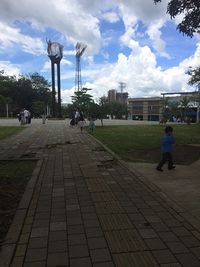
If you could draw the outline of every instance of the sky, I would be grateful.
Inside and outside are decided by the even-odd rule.
[[[81,58],[81,73],[83,86],[92,89],[90,93],[96,102],[101,96],[107,96],[108,90],[113,89],[120,91],[119,83],[123,82],[126,86],[125,90],[131,98],[140,97],[156,97],[165,92],[182,92],[195,90],[187,85],[189,77],[186,73],[189,67],[196,67],[200,65],[200,38],[197,34],[192,38],[185,36],[176,29],[177,25],[182,19],[181,15],[172,20],[166,12],[168,0],[164,0],[160,3],[155,5],[153,0],[75,0],[33,0],[0,0],[0,70],[4,70],[7,75],[26,75],[37,72],[51,82],[51,67],[50,60],[47,55],[47,39],[64,45],[64,53],[61,63],[61,97],[63,103],[70,103],[75,89],[75,71],[76,67],[75,48],[77,41],[87,45],[86,49]]]

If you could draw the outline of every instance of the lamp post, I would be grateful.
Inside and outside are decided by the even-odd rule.
[[[57,78],[58,96],[58,117],[60,118],[62,117],[61,108],[61,99],[60,80],[60,62],[63,56],[63,46],[60,44],[56,42],[51,42],[51,40],[50,39],[47,43],[48,47],[47,46],[48,57],[50,58],[51,62],[51,67],[52,85],[52,113],[53,117],[56,117],[56,99],[55,94],[56,96],[55,85],[55,67],[54,69],[55,63],[57,66]]]

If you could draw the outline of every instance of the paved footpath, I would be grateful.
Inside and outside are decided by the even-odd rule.
[[[110,154],[105,148],[86,133],[81,134],[77,128],[70,128],[65,121],[48,121],[46,125],[38,124],[32,125],[15,136],[0,142],[0,160],[11,159],[37,159],[37,165],[29,182],[26,190],[17,210],[13,223],[9,231],[0,255],[0,267],[6,266],[19,267],[56,267],[60,266],[85,267],[154,267],[158,266],[167,267],[200,267],[200,222],[174,203],[162,197],[162,193],[154,185],[147,183]]]

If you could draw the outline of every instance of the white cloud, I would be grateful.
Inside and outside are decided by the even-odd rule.
[[[115,22],[119,21],[119,15],[115,12],[107,12],[103,14],[102,17],[103,19],[111,23],[117,23]]]
[[[16,64],[12,64],[11,62],[7,61],[0,61],[0,70],[4,70],[5,74],[8,75],[15,75],[17,78],[21,73],[20,66]]]
[[[17,19],[26,21],[37,22],[37,24],[40,24],[45,27],[50,27],[59,31],[66,36],[67,40],[71,42],[72,44],[77,42],[77,40],[88,44],[87,54],[89,54],[98,52],[101,37],[98,24],[99,20],[94,16],[83,9],[79,1],[63,0],[59,0],[55,1],[51,0],[42,0],[44,1],[37,0],[33,1],[29,0],[20,0],[16,1],[8,0],[2,0],[0,3],[0,14],[1,18],[5,21],[10,22],[17,20]]]
[[[200,45],[198,45],[194,55],[186,59],[176,66],[163,71],[157,64],[156,56],[147,45],[142,47],[137,40],[141,21],[147,31],[153,46],[160,55],[168,58],[170,57],[165,50],[165,43],[162,39],[162,30],[165,23],[170,17],[165,13],[168,0],[161,0],[163,1],[155,6],[153,0],[108,0],[89,0],[56,0],[37,0],[33,1],[29,0],[1,0],[0,5],[0,15],[1,19],[0,26],[0,50],[13,51],[20,48],[24,51],[31,54],[36,55],[46,54],[45,42],[40,39],[32,37],[24,34],[19,28],[10,25],[17,20],[28,22],[35,31],[46,33],[46,29],[54,29],[58,32],[58,36],[66,42],[66,47],[79,41],[87,44],[86,54],[84,55],[88,57],[89,69],[82,69],[82,78],[88,81],[85,85],[93,89],[91,93],[97,98],[107,93],[107,90],[118,87],[118,82],[126,82],[129,95],[133,97],[142,96],[151,96],[160,95],[161,91],[170,92],[174,90],[185,90],[187,87],[187,81],[185,71],[188,66],[195,66],[200,62],[199,58],[200,54]],[[113,35],[107,36],[100,28],[100,21],[102,17],[112,23],[122,20],[124,25],[124,32],[119,40],[122,44],[130,49],[128,54],[119,53],[117,61],[111,64],[107,63],[103,65],[95,65],[93,56],[98,53],[104,54],[106,59],[110,58],[105,48],[112,40]],[[20,69],[17,65],[13,65],[8,61],[1,62],[0,67],[9,71],[19,73]],[[76,70],[62,71],[61,79],[68,79],[74,78]],[[62,92],[63,99],[71,100],[70,96],[74,93],[73,88]],[[50,71],[50,61],[44,63],[43,71]],[[69,50],[64,50],[64,56],[74,55],[75,51]],[[74,64],[63,57],[62,64],[67,65]],[[44,36],[51,39],[54,36]],[[102,45],[105,50],[101,50]],[[112,33],[112,30],[106,32]]]
[[[162,19],[151,24],[150,25],[147,31],[147,33],[152,41],[153,42],[153,46],[158,53],[162,56],[167,58],[170,59],[170,55],[165,51],[165,43],[161,38],[162,33],[160,29],[163,27],[164,23],[164,22]]]
[[[24,34],[20,33],[20,29],[12,27],[9,26],[4,23],[0,22],[0,37],[1,49],[3,49],[7,50],[7,48],[9,48],[15,50],[15,48],[16,44],[20,45],[22,50],[28,53],[36,55],[40,55],[46,52],[43,44],[41,40],[38,38],[33,38]]]

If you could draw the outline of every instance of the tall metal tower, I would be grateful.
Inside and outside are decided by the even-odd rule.
[[[87,46],[87,45],[78,42],[76,45],[76,66],[75,83],[75,90],[78,91],[82,89],[81,70],[81,66],[80,61],[81,57],[83,54]]]
[[[123,93],[123,92],[126,87],[126,83],[124,82],[119,82],[119,86],[121,94]]]

